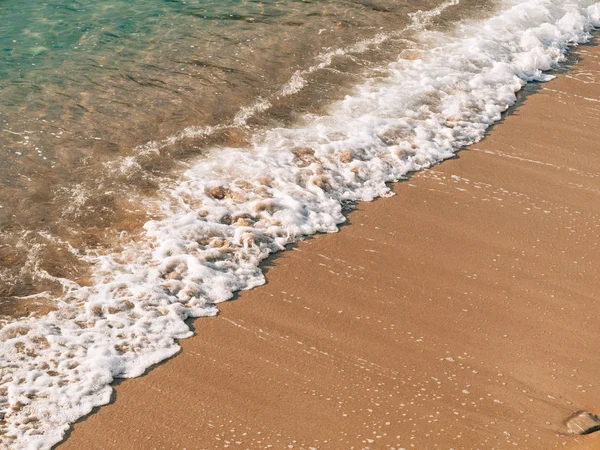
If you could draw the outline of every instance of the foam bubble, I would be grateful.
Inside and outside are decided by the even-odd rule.
[[[587,40],[592,27],[600,22],[600,4],[582,0],[568,4],[558,0],[516,0],[506,3],[503,11],[487,21],[460,25],[454,33],[421,31],[418,58],[402,59],[380,70],[378,76],[357,87],[355,94],[332,106],[329,115],[305,117],[300,127],[272,129],[256,136],[246,149],[218,149],[194,164],[178,182],[165,187],[161,206],[164,218],[146,223],[146,239],[140,242],[123,242],[123,252],[95,258],[95,286],[82,288],[67,285],[68,293],[59,300],[58,309],[45,316],[18,321],[0,330],[2,364],[0,397],[3,417],[1,445],[18,449],[47,448],[60,440],[71,423],[110,399],[113,378],[139,376],[150,366],[173,355],[180,349],[176,341],[192,334],[184,319],[217,314],[216,303],[230,299],[236,290],[252,288],[265,282],[259,264],[268,255],[305,236],[320,232],[335,232],[344,220],[343,207],[349,203],[391,194],[387,184],[452,156],[457,150],[482,138],[485,131],[516,99],[516,92],[528,81],[549,79],[544,72],[562,61],[569,46]]]

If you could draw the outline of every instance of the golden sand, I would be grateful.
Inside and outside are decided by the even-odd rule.
[[[195,321],[196,336],[182,342],[183,352],[140,378],[124,382],[116,387],[116,401],[79,423],[61,449],[111,449],[314,448],[325,449],[503,449],[600,448],[599,435],[569,436],[563,420],[579,409],[597,411],[600,406],[599,306],[600,266],[600,47],[581,47],[581,60],[566,74],[540,86],[480,143],[460,153],[457,157],[394,186],[395,197],[360,205],[339,233],[309,239],[267,263],[268,285],[241,294],[234,302],[223,305],[220,317]]]

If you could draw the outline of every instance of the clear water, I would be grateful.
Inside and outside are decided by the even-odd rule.
[[[292,122],[301,112],[316,111],[348,92],[368,67],[395,58],[407,45],[408,34],[333,56],[320,70],[310,70],[324,61],[323,55],[396,30],[410,21],[409,14],[435,6],[436,0],[416,1],[371,0],[353,1],[197,1],[157,0],[55,1],[1,1],[0,8],[0,312],[15,315],[52,307],[52,299],[73,284],[89,284],[85,255],[108,250],[122,231],[135,233],[152,214],[151,197],[164,179],[177,176],[188,161],[199,156],[208,145],[242,145],[257,128]],[[254,105],[267,98],[272,106],[249,116],[242,126],[228,126],[208,137],[188,139],[141,154],[140,146],[150,141],[164,140],[189,126],[202,127],[230,124],[240,109]],[[486,12],[492,2],[477,2],[465,1],[437,23],[440,28],[462,16]],[[293,95],[273,96],[297,72],[309,69],[306,85]],[[133,156],[136,163],[125,168],[122,162]]]
[[[5,55],[0,156],[1,202],[0,290],[5,315],[0,321],[0,448],[49,448],[61,440],[72,422],[111,400],[111,382],[116,378],[141,376],[148,367],[177,353],[179,340],[193,334],[185,319],[217,314],[216,304],[265,281],[260,261],[306,235],[337,231],[349,203],[370,200],[389,193],[388,183],[448,158],[463,146],[477,142],[516,100],[516,92],[527,82],[548,80],[546,71],[558,66],[571,46],[588,40],[593,27],[600,27],[600,4],[592,0],[506,0],[492,13],[492,3],[454,0],[430,3],[354,1],[204,4],[202,8],[174,2],[142,7],[115,3],[75,8],[63,49],[45,50],[59,38],[32,37],[31,29],[45,29],[43,36],[52,36],[70,9],[44,5],[14,6],[12,20],[6,12],[2,27],[11,27],[11,47]],[[14,318],[35,311],[38,316]]]

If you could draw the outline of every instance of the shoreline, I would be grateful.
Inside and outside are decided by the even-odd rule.
[[[272,259],[266,269],[267,285],[239,293],[235,302],[220,304],[220,316],[194,321],[196,336],[180,342],[183,352],[139,378],[117,383],[116,401],[74,426],[69,438],[58,449],[128,448],[287,448],[511,448],[546,449],[569,445],[574,448],[594,448],[599,436],[566,436],[563,420],[578,409],[600,410],[600,392],[594,382],[600,369],[594,343],[598,341],[598,321],[593,312],[598,300],[598,235],[600,227],[600,152],[596,144],[600,102],[600,47],[583,45],[575,52],[582,58],[568,72],[544,84],[492,129],[484,140],[460,152],[456,157],[394,185],[395,197],[359,204],[339,233],[309,239]]]

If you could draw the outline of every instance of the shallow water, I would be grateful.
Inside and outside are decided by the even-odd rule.
[[[13,92],[13,99],[1,108],[7,122],[2,132],[2,293],[6,313],[0,335],[0,445],[18,448],[48,448],[60,440],[73,421],[110,400],[114,378],[141,376],[148,367],[177,353],[179,340],[192,334],[186,319],[217,314],[216,304],[265,282],[260,264],[267,256],[308,235],[336,231],[350,205],[390,194],[388,184],[452,156],[461,148],[482,139],[486,131],[516,100],[516,94],[527,82],[548,80],[547,71],[559,66],[571,46],[589,40],[593,26],[600,27],[600,4],[590,0],[507,0],[496,3],[452,0],[431,4],[390,2],[322,2],[228,3],[191,15],[189,3],[162,2],[156,9],[120,5],[118,17],[105,5],[79,6],[84,18],[93,11],[89,39],[95,43],[86,53],[79,52],[80,39],[58,52],[29,51],[36,64],[19,73],[19,57],[11,61],[13,76],[5,79],[0,95]],[[48,30],[61,30],[64,25],[48,11],[41,15],[21,14],[1,26],[33,19],[52,22]],[[58,40],[14,39],[14,55]],[[72,20],[69,35],[80,32],[81,21]],[[11,32],[31,35],[24,24]],[[33,312],[39,315],[16,320],[14,316]],[[123,22],[128,13],[137,20]]]
[[[393,59],[410,45],[410,32],[393,35],[409,23],[411,12],[430,9],[440,2],[379,0],[345,1],[86,1],[37,2],[29,0],[0,2],[0,279],[0,312],[15,315],[52,307],[53,298],[73,286],[89,284],[89,266],[84,256],[110,250],[121,231],[136,232],[153,213],[150,200],[163,180],[180,175],[188,160],[198,156],[210,145],[242,145],[258,128],[291,123],[302,113],[315,112],[351,90],[368,68]],[[468,0],[436,19],[435,27],[449,26],[460,18],[488,14],[493,2]],[[214,125],[218,131],[162,146],[159,150],[139,147],[150,141],[164,140],[191,126],[201,130]],[[271,106],[240,113],[240,109],[260,105],[261,99],[268,99]],[[293,73],[303,72],[303,86],[294,83]],[[371,45],[355,45],[372,38]]]

